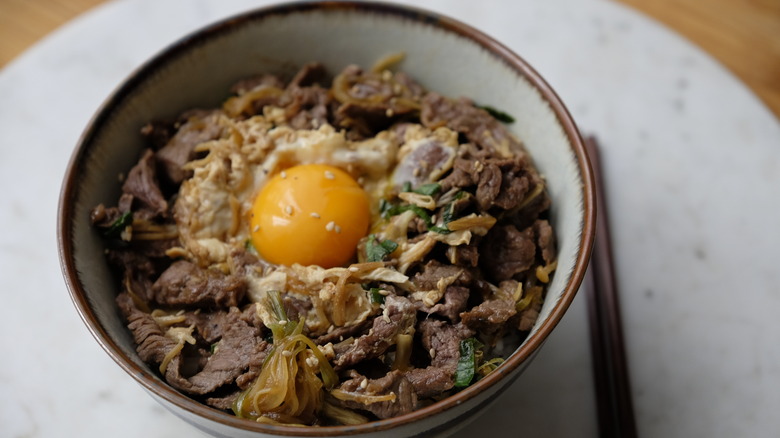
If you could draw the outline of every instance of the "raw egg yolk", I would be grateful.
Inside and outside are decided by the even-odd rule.
[[[325,268],[341,266],[350,261],[354,255],[359,240],[366,235],[370,223],[369,200],[367,194],[350,175],[338,168],[329,165],[309,164],[289,168],[271,178],[254,200],[250,221],[252,242],[262,257],[271,263],[289,265],[296,263],[303,265],[318,265]]]

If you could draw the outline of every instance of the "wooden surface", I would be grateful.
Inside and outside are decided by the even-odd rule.
[[[654,18],[688,38],[718,59],[740,78],[766,103],[776,116],[780,117],[780,0],[617,0]],[[0,0],[0,67],[4,66],[30,46],[61,25],[106,0]]]

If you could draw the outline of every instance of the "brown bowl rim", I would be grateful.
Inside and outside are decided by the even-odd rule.
[[[116,363],[146,389],[162,399],[190,413],[236,429],[285,436],[341,436],[380,431],[402,426],[448,410],[476,396],[516,369],[537,351],[568,309],[584,277],[595,235],[595,197],[593,189],[594,178],[584,143],[575,123],[565,106],[549,84],[524,60],[504,45],[482,32],[462,22],[434,12],[415,7],[379,2],[331,1],[327,2],[281,3],[246,11],[198,29],[163,49],[139,67],[105,100],[91,120],[80,138],[68,164],[59,200],[57,234],[59,259],[66,285],[77,311],[94,338]],[[402,416],[353,426],[300,427],[259,424],[239,418],[197,402],[155,378],[144,368],[139,366],[123,352],[102,326],[90,306],[84,290],[79,280],[73,256],[71,217],[73,217],[75,192],[83,158],[99,127],[136,87],[161,67],[187,50],[217,36],[230,32],[246,23],[264,19],[270,16],[315,11],[358,11],[362,13],[393,16],[441,28],[476,43],[530,82],[542,95],[554,112],[566,135],[576,156],[583,183],[583,210],[581,244],[570,280],[548,317],[533,335],[494,372],[468,388],[439,402]],[[436,427],[435,430],[446,429],[449,424],[462,422],[462,418],[456,418]],[[205,431],[216,432],[198,423]],[[487,398],[477,408],[491,401]],[[497,392],[502,392],[510,385],[506,385]]]

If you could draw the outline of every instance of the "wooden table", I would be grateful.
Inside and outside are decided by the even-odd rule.
[[[780,0],[616,0],[647,14],[679,32],[718,59],[747,84],[780,119]],[[8,63],[30,46],[56,28],[105,0],[0,0],[0,68]]]

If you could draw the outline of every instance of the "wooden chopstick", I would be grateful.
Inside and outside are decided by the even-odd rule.
[[[600,162],[599,147],[594,137],[586,137],[585,142],[590,158],[595,178],[596,206],[597,210],[596,227],[596,235],[590,264],[585,280],[587,291],[593,369],[598,411],[599,436],[603,438],[615,437],[628,438],[637,437],[637,433],[622,328],[617,286],[615,278],[607,208]]]

